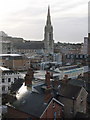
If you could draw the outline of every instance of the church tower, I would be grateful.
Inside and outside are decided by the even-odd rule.
[[[53,28],[51,24],[50,10],[50,7],[48,5],[48,10],[47,19],[44,31],[44,44],[46,53],[53,53],[54,49],[54,45],[53,34]]]

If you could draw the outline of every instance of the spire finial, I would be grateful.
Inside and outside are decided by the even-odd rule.
[[[48,5],[48,16],[50,16],[50,5]]]

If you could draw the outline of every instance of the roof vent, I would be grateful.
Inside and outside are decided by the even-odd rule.
[[[25,104],[26,102],[26,100],[24,100],[23,99],[22,104]]]
[[[46,101],[45,103],[44,101],[44,105],[47,105]]]
[[[58,94],[60,93],[56,92],[57,95],[60,95]]]

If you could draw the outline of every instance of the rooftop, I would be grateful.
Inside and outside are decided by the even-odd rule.
[[[27,42],[23,43],[24,42],[17,44],[16,42],[15,47],[18,49],[43,49],[44,47],[44,43],[41,41],[31,41]]]
[[[10,56],[15,56],[13,57],[17,56],[15,57],[20,56],[22,55],[19,54],[0,54],[0,57],[4,57],[5,55],[5,57]]]
[[[61,97],[65,97],[71,99],[74,97],[75,100],[77,98],[80,91],[82,87],[69,84],[68,84],[58,81],[57,83],[53,82],[54,89],[55,88],[58,92],[58,93]]]
[[[10,69],[0,66],[0,71],[9,71]]]
[[[52,96],[50,92],[50,97],[51,95],[50,100],[49,98],[46,105],[45,102],[45,92],[43,88],[41,87],[45,84],[40,84],[42,85],[35,86],[32,91],[32,92],[27,89],[27,90],[23,95],[23,97],[21,94],[21,98],[20,96],[19,99],[13,103],[13,106],[17,109],[24,112],[34,116],[36,117],[40,117],[50,102],[53,97]],[[62,107],[64,105],[58,101],[59,105],[60,103]],[[19,96],[19,92],[18,95]]]

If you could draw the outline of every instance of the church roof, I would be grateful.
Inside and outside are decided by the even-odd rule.
[[[44,49],[44,42],[42,41],[29,41],[28,43],[28,41],[24,43],[19,43],[18,45],[16,42],[15,47],[18,49]]]

